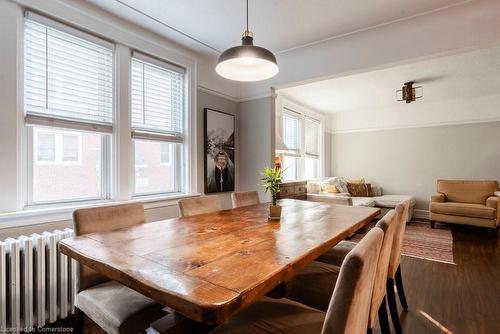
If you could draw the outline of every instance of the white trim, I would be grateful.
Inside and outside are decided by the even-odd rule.
[[[267,93],[265,93],[251,96],[242,98],[238,98],[237,101],[238,103],[245,102],[249,101],[254,100],[265,98],[271,98],[272,96],[271,92]]]
[[[144,203],[145,210],[155,208],[176,206],[179,199],[186,198],[197,197],[201,194],[174,194],[176,195],[162,196],[139,197],[126,201],[100,201],[88,202],[84,204],[53,207],[39,208],[0,214],[0,229],[21,227],[25,226],[52,223],[61,221],[72,220],[73,211],[77,209],[92,207],[102,207],[121,204],[136,203]]]
[[[185,68],[176,65],[170,62],[165,61],[161,59],[147,55],[141,52],[134,50],[132,50],[132,60],[136,60],[143,63],[153,65],[159,67],[159,68],[169,70],[184,75],[186,71]]]
[[[373,128],[348,129],[344,130],[331,130],[330,134],[340,134],[362,132],[366,132],[383,131],[405,129],[423,128],[430,127],[450,126],[459,125],[476,124],[483,123],[496,122],[500,122],[500,116],[485,119],[467,120],[456,121],[438,122],[433,122],[425,124],[402,125]]]
[[[429,212],[428,210],[417,209],[414,209],[413,212],[413,218],[423,219],[427,219],[427,221],[430,217]]]
[[[198,85],[197,88],[199,91],[213,95],[217,96],[236,103],[241,102],[238,98],[232,96],[216,90],[211,89],[201,85]]]
[[[114,51],[115,44],[107,40],[88,33],[78,29],[73,28],[69,25],[59,22],[42,15],[40,15],[29,10],[25,11],[25,18],[35,22],[49,27],[80,38],[109,49]]]

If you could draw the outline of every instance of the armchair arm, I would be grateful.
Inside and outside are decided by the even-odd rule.
[[[488,198],[487,197],[486,206],[492,208],[496,210],[497,221],[499,221],[500,223],[500,197],[494,196],[492,196]]]
[[[444,202],[446,201],[446,197],[444,193],[438,193],[436,194],[431,196],[431,202]]]

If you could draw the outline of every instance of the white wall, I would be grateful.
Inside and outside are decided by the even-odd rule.
[[[334,175],[343,175],[355,177],[364,177],[368,181],[382,186],[385,194],[407,194],[415,196],[417,200],[416,208],[427,210],[431,194],[436,193],[436,179],[493,179],[500,180],[500,122],[483,123],[424,127],[334,134],[332,138],[332,163]]]
[[[204,150],[204,108],[209,108],[231,114],[236,115],[235,142],[235,190],[238,190],[239,186],[241,164],[240,162],[239,131],[239,119],[237,111],[237,103],[222,97],[198,90],[197,99],[198,108],[197,109],[198,114],[197,121],[197,162],[198,160],[197,179],[198,181],[197,188],[201,194],[204,190],[204,161],[205,157]],[[220,195],[219,194],[224,209],[231,208],[232,204],[231,200],[230,193],[225,193]]]
[[[239,180],[241,191],[249,191],[258,190],[261,201],[268,201],[269,197],[265,194],[260,181],[262,170],[267,166],[272,167],[274,163],[275,140],[274,136],[275,116],[275,106],[274,98],[270,97],[246,101],[238,104],[238,123],[240,147],[240,173]]]

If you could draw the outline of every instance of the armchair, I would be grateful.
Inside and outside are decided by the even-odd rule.
[[[431,228],[434,228],[435,221],[448,223],[472,225],[477,226],[493,228],[497,228],[500,224],[500,196],[499,185],[497,181],[476,181],[454,180],[437,180],[437,194],[431,196],[430,211]]]

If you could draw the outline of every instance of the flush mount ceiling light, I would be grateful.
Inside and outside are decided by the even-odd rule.
[[[228,79],[238,81],[258,81],[267,79],[276,75],[279,71],[276,59],[273,53],[264,48],[253,45],[253,35],[248,28],[248,0],[246,2],[246,29],[243,34],[241,46],[229,48],[220,55],[215,70],[221,76]]]
[[[423,97],[423,90],[422,86],[412,86],[416,83],[412,81],[404,83],[402,89],[396,91],[396,95],[397,101],[405,101],[406,103],[410,103],[415,101],[415,100]]]

